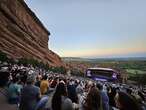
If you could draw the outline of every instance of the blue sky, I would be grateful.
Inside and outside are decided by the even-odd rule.
[[[49,44],[49,48],[51,49],[61,56],[65,57],[69,56],[76,57],[142,57],[146,57],[146,0],[25,0],[28,5],[35,13],[45,26],[51,33]]]

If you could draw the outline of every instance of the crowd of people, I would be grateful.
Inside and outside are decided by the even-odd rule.
[[[73,76],[68,76],[64,74],[55,73],[38,68],[34,68],[30,65],[26,66],[14,64],[15,65],[1,65],[0,70],[0,106],[2,110],[6,110],[9,105],[16,105],[15,109],[20,110],[146,110],[145,97],[145,91],[141,88],[137,86],[133,85],[127,85],[117,83],[115,84],[111,82],[105,82],[95,81],[90,79],[77,77]]]

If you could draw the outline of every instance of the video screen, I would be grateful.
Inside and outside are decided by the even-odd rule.
[[[98,70],[87,70],[86,75],[88,77],[97,77],[110,78],[117,79],[117,75],[114,71],[110,71]]]

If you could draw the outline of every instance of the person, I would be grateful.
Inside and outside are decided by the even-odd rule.
[[[48,96],[44,96],[44,98],[43,96],[37,104],[35,108],[35,110],[44,110],[45,109],[46,110],[46,108],[45,108],[47,103],[49,99],[49,97]]]
[[[97,83],[96,86],[99,90],[102,98],[102,104],[103,110],[109,110],[109,98],[106,92],[104,91],[103,90],[103,86],[101,84]]]
[[[11,81],[13,82],[9,85],[8,89],[9,95],[9,103],[12,104],[18,104],[19,102],[20,90],[21,92],[22,86],[18,84],[19,79],[17,78],[15,78]]]
[[[100,94],[100,91],[95,87],[91,87],[91,89],[90,89],[85,102],[84,106],[84,110],[103,110],[102,107],[102,98]]]
[[[3,110],[11,109],[12,110],[16,110],[17,109],[17,105],[12,105],[8,103],[8,99],[9,97],[8,92],[7,85],[9,78],[9,71],[7,70],[0,69],[0,109]]]
[[[140,110],[140,109],[137,102],[133,99],[134,98],[126,93],[120,91],[116,94],[115,99],[116,107],[120,109],[118,110]]]
[[[141,97],[142,101],[145,101],[145,97],[143,92],[142,91],[138,91],[138,95]]]
[[[78,97],[76,92],[76,88],[73,81],[70,81],[68,85],[67,86],[68,96],[72,101],[74,103],[78,103]]]
[[[140,110],[146,110],[146,106],[144,102],[139,94],[134,94],[133,96],[136,101],[138,104],[140,108]]]
[[[110,108],[115,107],[116,106],[114,98],[115,98],[116,92],[116,88],[115,87],[111,87],[110,85],[108,93],[109,101]]]
[[[27,83],[26,81],[27,85],[22,89],[21,93],[20,106],[20,110],[35,110],[35,108],[41,97],[40,88],[39,88],[34,85],[35,81],[35,77],[32,73],[31,75],[28,75],[27,78]]]
[[[80,81],[80,83],[77,87],[76,90],[78,98],[79,110],[83,110],[84,103],[87,95],[87,92],[84,91],[84,83],[83,85]]]
[[[35,86],[40,87],[41,80],[40,77],[38,77],[37,75],[36,80]]]
[[[47,75],[45,75],[44,77],[43,75],[43,80],[41,81],[40,86],[41,94],[43,95],[47,94],[49,87],[49,83],[47,79]]]
[[[56,90],[53,96],[52,101],[52,110],[73,110],[73,105],[71,99],[70,100],[67,96],[67,88],[64,82],[62,81],[57,85]]]
[[[9,76],[10,74],[8,70],[6,69],[2,69],[4,68],[0,67],[0,87],[6,87],[9,80]]]

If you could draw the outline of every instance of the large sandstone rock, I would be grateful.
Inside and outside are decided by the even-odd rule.
[[[55,66],[62,66],[63,64],[60,57],[52,51],[48,49],[48,42],[50,33],[46,29],[40,21],[35,15],[28,7],[23,0],[0,0],[0,50],[4,52],[10,57],[14,58],[15,59],[23,57],[28,58],[33,58],[48,64]]]

